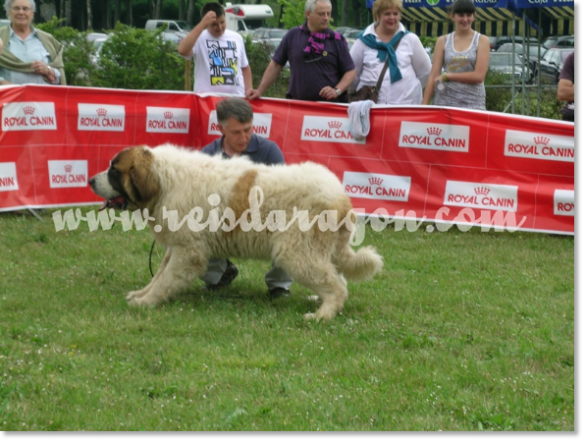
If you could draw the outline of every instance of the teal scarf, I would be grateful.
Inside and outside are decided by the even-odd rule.
[[[378,58],[384,63],[387,56],[388,58],[389,62],[390,78],[391,83],[394,83],[402,79],[402,77],[398,64],[394,46],[400,39],[404,35],[410,31],[398,31],[389,43],[385,43],[377,41],[373,33],[364,36],[364,30],[357,36],[361,41],[370,48],[378,50]]]

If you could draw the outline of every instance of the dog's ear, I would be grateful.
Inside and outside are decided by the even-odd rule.
[[[160,181],[158,175],[154,172],[153,167],[154,156],[150,150],[144,147],[136,158],[129,172],[130,179],[138,200],[144,202],[149,201],[156,197],[160,191]]]

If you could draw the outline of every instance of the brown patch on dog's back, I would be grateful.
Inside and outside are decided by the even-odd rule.
[[[126,149],[118,153],[112,161],[111,167],[115,168],[122,174],[123,178],[122,186],[135,203],[140,203],[139,206],[145,207],[147,203],[158,195],[160,191],[160,183],[159,178],[153,169],[154,156],[150,149],[144,146],[139,146]]]
[[[233,189],[232,197],[227,206],[235,212],[235,220],[238,221],[244,212],[250,208],[249,203],[249,193],[256,183],[257,171],[251,170],[242,175]],[[238,229],[240,229],[240,225],[238,225]]]

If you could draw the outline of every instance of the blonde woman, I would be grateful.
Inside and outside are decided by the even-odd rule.
[[[431,70],[431,62],[418,37],[413,33],[408,32],[400,21],[401,17],[402,0],[376,0],[372,9],[374,20],[360,35],[352,47],[350,53],[356,68],[357,77],[352,86],[353,90],[358,90],[364,86],[376,86],[387,58],[389,62],[389,66],[385,74],[378,96],[378,104],[399,104],[420,105],[422,101],[422,87],[426,82]]]
[[[471,0],[456,0],[451,7],[450,15],[455,25],[455,31],[448,35],[439,37],[436,42],[431,73],[426,86],[424,94],[423,104],[429,105],[434,94],[433,104],[439,106],[459,107],[486,110],[484,80],[488,69],[490,46],[488,37],[473,30],[472,25],[475,19],[475,6]]]

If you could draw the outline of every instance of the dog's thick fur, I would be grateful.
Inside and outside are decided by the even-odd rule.
[[[149,226],[157,241],[168,249],[157,273],[148,285],[141,290],[131,292],[127,295],[130,305],[155,305],[188,288],[194,279],[204,275],[209,258],[227,258],[231,257],[268,259],[284,270],[297,282],[309,288],[318,294],[323,303],[316,312],[307,314],[306,318],[331,319],[341,310],[348,295],[345,278],[363,280],[373,277],[383,267],[383,259],[369,246],[354,252],[349,244],[355,219],[350,201],[337,177],[325,167],[309,162],[301,164],[270,166],[253,163],[245,158],[225,159],[167,145],[163,145],[153,149],[143,146],[124,149],[113,158],[109,169],[91,178],[90,183],[93,192],[109,200],[124,197],[130,209],[148,209],[150,218]],[[203,224],[213,209],[219,209],[219,218],[228,207],[234,211],[237,220],[250,208],[249,193],[256,185],[262,190],[264,198],[259,209],[263,224],[270,211],[285,211],[287,224],[293,218],[295,212],[307,211],[309,221],[325,212],[337,214],[337,225],[346,218],[352,221],[336,229],[321,229],[317,223],[304,232],[296,220],[288,229],[271,231],[267,229],[245,231],[241,226],[229,231],[204,229],[196,233],[185,222],[180,229],[172,231],[163,216],[163,207],[168,211],[176,210],[180,221],[196,207],[200,207],[204,214],[200,219]],[[220,197],[219,205],[218,198],[209,198],[213,193]]]

